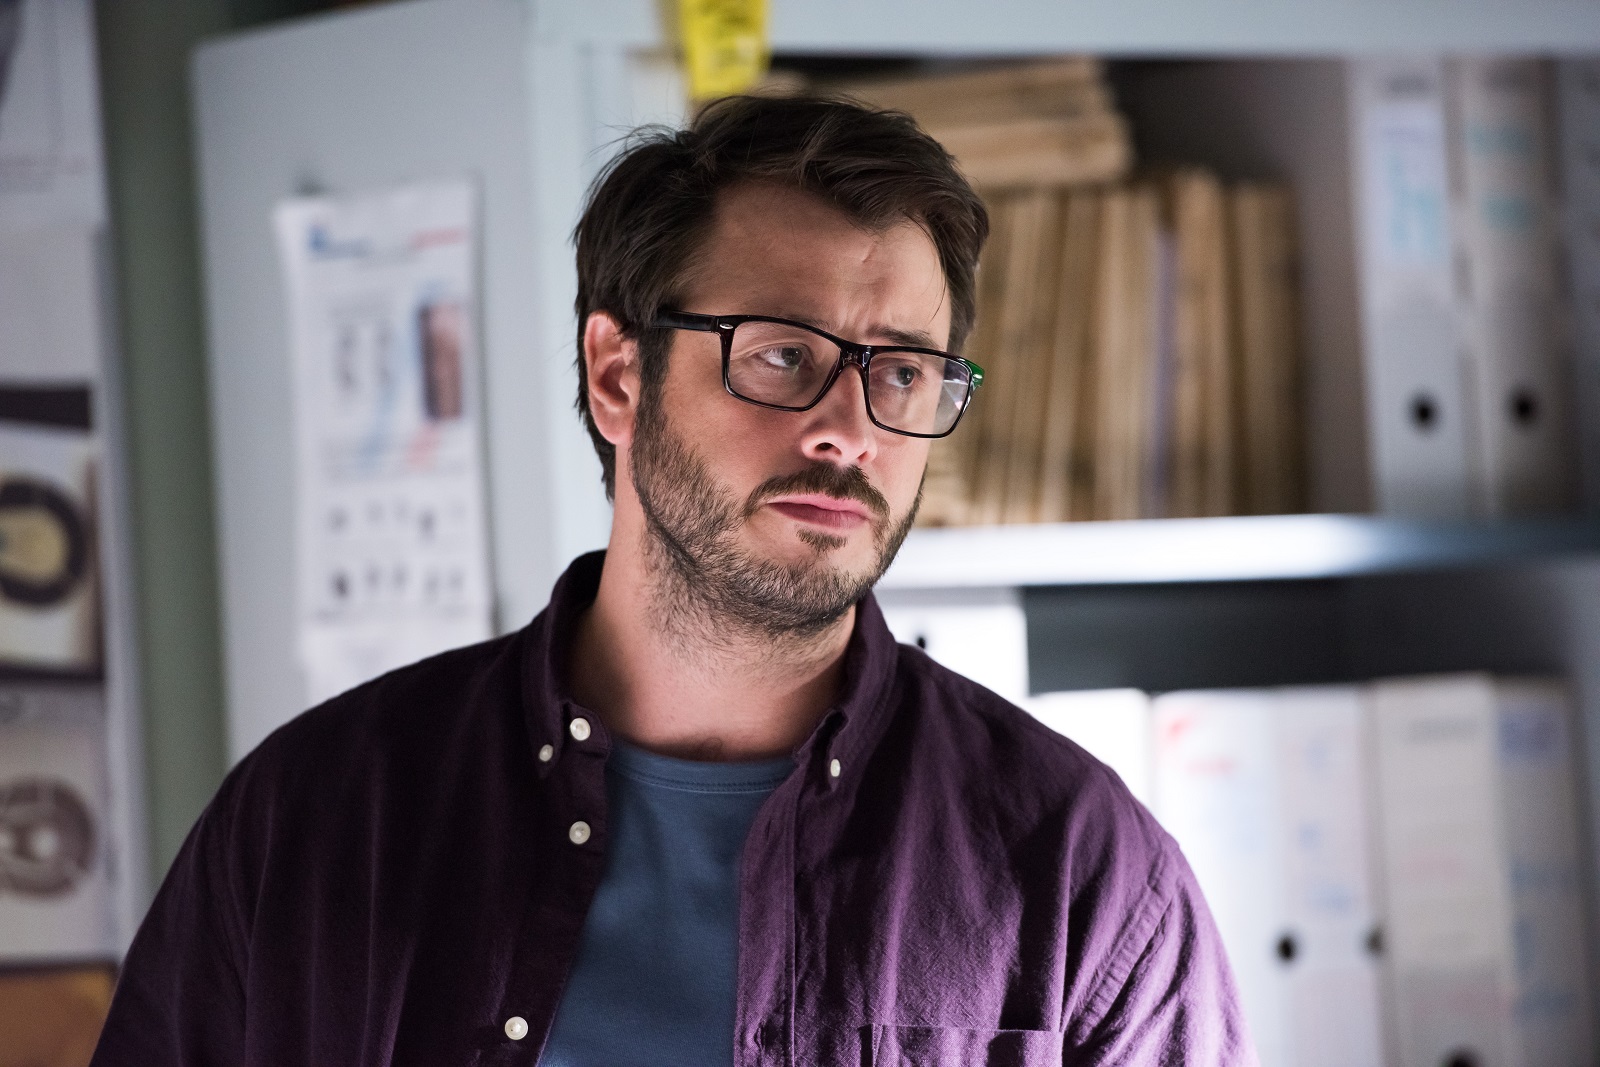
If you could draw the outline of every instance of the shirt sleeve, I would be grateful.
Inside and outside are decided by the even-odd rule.
[[[1242,1016],[1236,985],[1217,929],[1187,863],[1177,863],[1178,884],[1150,938],[1106,1014],[1081,1045],[1068,1051],[1064,1060],[1069,1067],[1133,1064],[1167,1067],[1259,1067],[1259,1061]]]
[[[186,840],[133,941],[121,971],[109,1013],[90,1067],[233,1067],[244,1062],[244,926],[236,907],[237,897],[226,787],[204,812]]]

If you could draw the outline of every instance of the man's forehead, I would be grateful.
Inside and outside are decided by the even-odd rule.
[[[866,246],[880,244],[887,240],[904,240],[916,235],[933,250],[933,243],[926,231],[916,220],[903,216],[886,219],[880,224],[867,224],[821,196],[810,191],[770,182],[744,182],[720,190],[715,196],[708,235],[713,238],[766,239],[787,231],[813,239],[838,241]]]
[[[806,322],[832,332],[870,330],[870,335],[895,344],[941,347],[948,332],[948,291],[938,249],[923,226],[907,217],[880,227],[865,226],[816,194],[777,185],[748,183],[721,191],[711,221],[685,275],[684,297],[712,296],[759,302],[762,306],[718,307],[716,313],[764,314]],[[866,323],[850,311],[848,324],[835,314],[840,304],[854,304],[853,297],[881,307],[881,313]]]

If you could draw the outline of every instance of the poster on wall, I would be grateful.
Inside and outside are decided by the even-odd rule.
[[[104,196],[92,0],[0,0],[0,230],[66,223],[97,225],[104,221]]]
[[[482,466],[476,321],[476,189],[465,180],[412,185],[358,196],[298,198],[279,203],[275,221],[288,299],[295,396],[298,647],[312,704],[418,658],[491,636],[491,603]]]

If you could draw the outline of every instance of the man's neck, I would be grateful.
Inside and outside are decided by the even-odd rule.
[[[571,678],[575,699],[596,713],[613,733],[647,750],[688,759],[730,761],[759,759],[787,754],[808,736],[836,696],[841,682],[844,652],[854,625],[854,607],[821,633],[776,638],[709,615],[641,554],[614,549],[606,559],[596,600],[582,618],[573,646]]]

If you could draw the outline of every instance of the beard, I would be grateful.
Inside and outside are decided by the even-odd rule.
[[[827,630],[870,590],[888,567],[913,524],[921,498],[921,487],[909,512],[895,522],[888,503],[859,467],[841,468],[824,462],[764,482],[740,502],[715,481],[701,457],[671,428],[659,401],[659,388],[645,388],[629,453],[633,485],[646,520],[645,558],[658,579],[657,604],[669,625],[697,617],[723,631],[728,625],[770,639],[810,638]],[[826,557],[847,542],[841,537],[805,527],[798,536],[811,551],[796,563],[755,558],[738,546],[737,532],[768,498],[793,492],[819,492],[864,503],[871,512],[875,562],[865,573],[851,573],[829,563]]]

